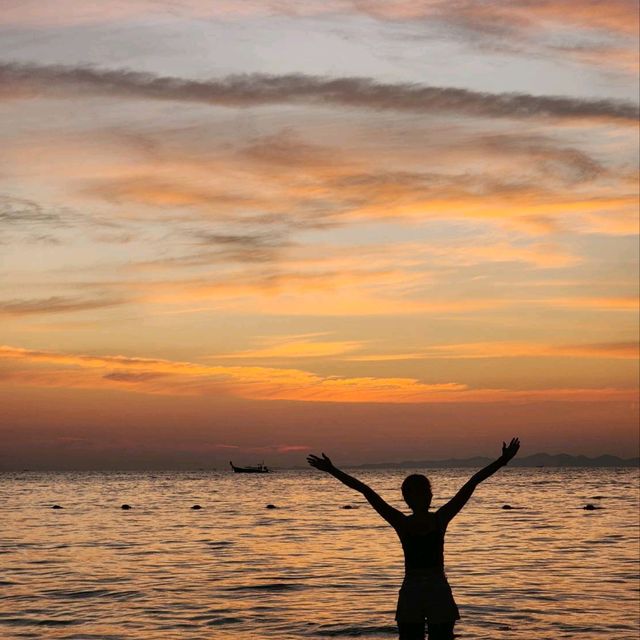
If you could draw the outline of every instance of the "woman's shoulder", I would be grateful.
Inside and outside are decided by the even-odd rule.
[[[407,534],[414,535],[427,535],[432,532],[441,531],[440,520],[436,513],[429,512],[427,513],[418,515],[414,514],[406,516],[403,522],[403,528]]]

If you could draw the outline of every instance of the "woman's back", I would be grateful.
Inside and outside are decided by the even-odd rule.
[[[401,542],[404,553],[405,565],[405,571],[409,572],[417,570],[432,569],[444,570],[444,532],[437,514],[433,513],[424,513],[426,514],[406,516],[401,526],[396,529]]]

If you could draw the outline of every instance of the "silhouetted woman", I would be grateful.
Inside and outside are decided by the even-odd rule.
[[[400,590],[396,613],[400,640],[423,640],[425,636],[425,621],[428,626],[428,636],[430,640],[449,640],[453,638],[453,629],[459,613],[444,571],[444,536],[449,523],[465,505],[478,485],[508,463],[516,454],[520,446],[518,438],[513,438],[508,446],[503,441],[502,454],[497,460],[475,474],[458,492],[452,499],[434,513],[429,511],[432,498],[430,482],[426,476],[418,474],[409,475],[402,483],[402,495],[413,514],[406,515],[389,505],[369,486],[335,467],[327,456],[323,453],[321,458],[311,454],[307,459],[310,465],[335,477],[349,487],[363,494],[371,505],[395,530],[403,547],[405,562],[405,576]]]

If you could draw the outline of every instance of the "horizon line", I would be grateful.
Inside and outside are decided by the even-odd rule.
[[[213,467],[194,466],[176,467],[167,466],[111,467],[83,468],[79,467],[58,468],[0,468],[0,473],[46,473],[53,472],[57,473],[76,472],[94,473],[113,472],[180,472],[184,473],[197,472],[219,472],[224,469]],[[357,468],[365,470],[372,467],[383,468],[392,468],[409,467],[413,465],[423,466],[429,464],[444,465],[444,468],[465,468],[472,465],[448,465],[444,463],[470,463],[476,461],[480,463],[492,457],[479,455],[462,458],[451,458],[371,462],[357,463],[346,463],[339,465],[344,468]],[[594,456],[579,454],[537,452],[512,461],[510,466],[527,467],[526,461],[536,458],[545,457],[554,459],[563,458],[593,463],[603,458],[609,458],[624,463],[621,467],[640,466],[640,455],[624,458],[615,454],[605,453]],[[307,465],[268,465],[272,470],[285,471],[292,471],[306,469]],[[543,468],[567,468],[560,465],[531,465],[531,469],[541,466]],[[602,465],[594,464],[589,466],[607,468],[617,468],[617,465]],[[581,467],[579,465],[573,465],[569,468]]]

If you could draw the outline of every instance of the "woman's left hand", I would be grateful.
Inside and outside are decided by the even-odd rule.
[[[506,464],[516,455],[520,447],[520,443],[519,438],[515,437],[510,440],[509,446],[503,441],[502,448],[502,453],[501,457],[502,461]]]

